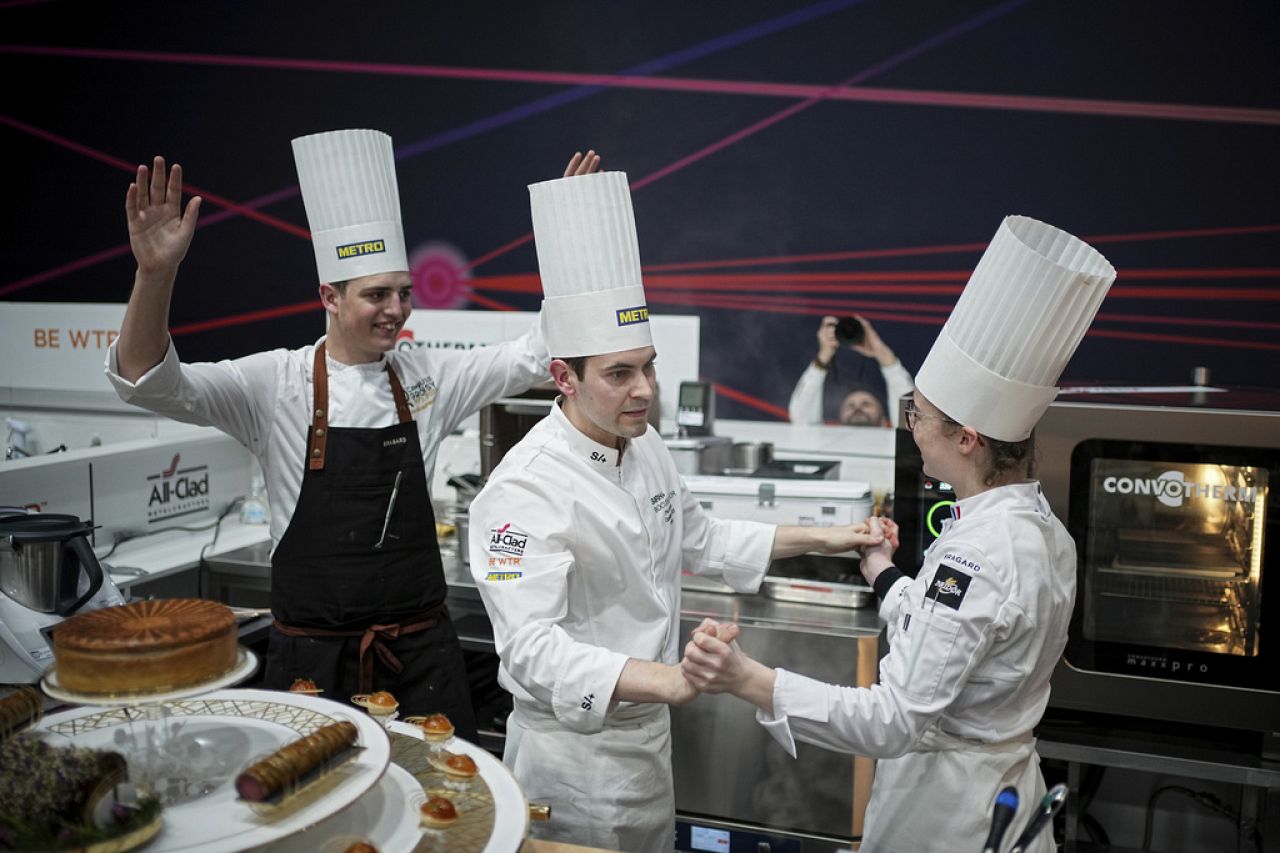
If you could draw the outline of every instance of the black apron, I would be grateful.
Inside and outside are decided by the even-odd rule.
[[[297,504],[287,529],[272,556],[271,606],[276,623],[270,631],[264,687],[286,690],[296,677],[312,678],[326,697],[347,705],[354,694],[387,689],[399,702],[399,715],[445,713],[463,738],[475,739],[476,731],[462,649],[444,603],[447,593],[419,438],[401,383],[388,362],[386,369],[398,411],[398,423],[385,428],[328,428],[328,370],[322,342],[316,349],[313,376],[313,419],[308,436],[306,466]]]

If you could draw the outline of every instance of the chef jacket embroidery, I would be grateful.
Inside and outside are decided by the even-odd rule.
[[[650,498],[650,503],[655,513],[659,514],[667,524],[672,524],[674,519],[675,509],[674,499],[676,495],[676,490],[670,490],[665,492],[661,492],[655,495]]]
[[[412,411],[419,412],[433,405],[437,395],[437,385],[433,377],[428,376],[409,385],[404,388],[407,400]]]
[[[509,522],[498,527],[489,529],[489,536],[488,553],[493,554],[505,554],[519,557],[523,555],[528,542],[529,536],[515,528]]]
[[[940,603],[958,611],[972,579],[970,576],[945,566],[939,566],[931,583],[927,599],[932,599],[935,603]]]

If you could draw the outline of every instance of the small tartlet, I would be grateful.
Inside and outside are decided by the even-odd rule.
[[[310,695],[318,695],[324,691],[317,686],[315,681],[309,678],[299,677],[294,679],[287,692]]]
[[[351,701],[355,704],[366,709],[371,714],[377,716],[385,716],[396,712],[398,708],[398,702],[391,693],[384,691],[378,691],[371,694],[357,694],[351,697]]]
[[[453,737],[455,729],[451,722],[446,715],[437,713],[427,716],[413,716],[405,718],[404,722],[416,725],[422,730],[426,740],[433,742],[444,742]]]
[[[466,779],[474,778],[478,773],[478,768],[474,760],[468,755],[443,752],[430,757],[429,762],[438,770],[453,778]]]
[[[446,797],[438,796],[431,796],[420,807],[419,812],[421,825],[433,828],[444,828],[456,823],[458,819],[458,813],[452,801]]]

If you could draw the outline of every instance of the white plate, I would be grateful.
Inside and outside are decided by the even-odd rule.
[[[364,838],[382,851],[411,851],[421,838],[422,831],[417,812],[410,804],[410,798],[422,792],[422,787],[409,772],[392,763],[376,786],[340,812],[303,831],[270,846],[271,853],[315,853],[329,840],[342,836],[355,836]]]
[[[527,801],[518,783],[507,767],[482,748],[455,736],[447,744],[448,751],[468,755],[476,762],[479,774],[488,787],[494,803],[494,826],[483,853],[517,853],[528,833],[529,815]],[[392,722],[387,727],[389,731],[422,740],[426,740],[421,727],[401,722]]]
[[[279,691],[231,689],[157,706],[163,709],[171,743],[180,758],[182,769],[210,790],[190,800],[164,807],[164,828],[147,847],[148,853],[233,853],[282,839],[334,814],[374,787],[390,763],[390,742],[385,730],[362,712],[329,700]],[[278,816],[262,816],[235,798],[234,777],[253,761],[327,724],[348,719],[357,726],[359,751],[336,771],[332,787],[319,797]],[[77,746],[122,751],[133,765],[132,742],[152,723],[143,721],[141,709],[80,707],[46,717],[35,729],[62,735]]]
[[[251,676],[257,669],[258,659],[252,651],[240,645],[235,667],[223,675],[209,681],[172,690],[156,692],[111,694],[79,693],[62,688],[57,677],[56,666],[49,669],[41,680],[41,686],[45,693],[55,699],[81,705],[114,706],[174,701],[233,686]]]

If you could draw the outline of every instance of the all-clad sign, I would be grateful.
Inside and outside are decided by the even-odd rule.
[[[152,524],[179,517],[205,512],[210,508],[209,468],[207,464],[182,464],[182,454],[175,454],[169,466],[159,473],[148,474],[146,478],[150,486],[150,491],[147,506],[147,523]]]

